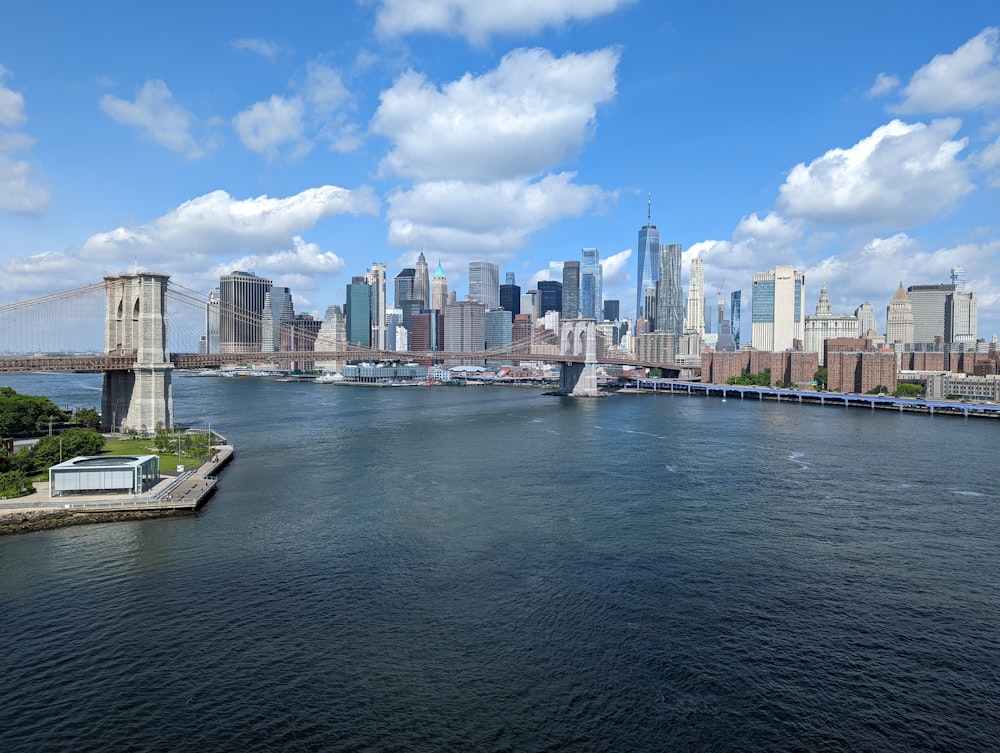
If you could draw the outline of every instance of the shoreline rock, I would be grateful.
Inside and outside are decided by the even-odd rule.
[[[165,509],[167,510],[157,510],[95,512],[44,511],[15,513],[0,515],[0,536],[13,535],[54,529],[79,525],[145,520],[158,518],[186,516],[194,514],[193,510]]]

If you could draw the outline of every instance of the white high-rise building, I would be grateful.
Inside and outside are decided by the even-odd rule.
[[[373,263],[371,269],[366,272],[365,280],[371,287],[371,343],[374,348],[382,350],[387,348],[386,325],[386,265],[382,263]]]
[[[704,272],[704,260],[699,257],[694,257],[691,262],[687,308],[687,319],[685,329],[685,333],[705,335]]]
[[[488,311],[499,308],[499,268],[497,264],[482,260],[469,262],[469,298],[478,301],[484,305]]]
[[[804,335],[804,350],[817,352],[819,365],[824,365],[825,340],[836,338],[856,338],[859,325],[856,317],[852,316],[834,314],[828,296],[826,284],[821,287],[820,296],[815,311],[815,315],[805,316]]]
[[[314,346],[316,352],[344,352],[347,348],[346,320],[340,307],[336,305],[331,305],[327,309]],[[316,361],[316,367],[322,370],[333,371],[343,371],[345,364],[344,360]]]
[[[869,301],[865,301],[855,310],[854,315],[858,323],[858,330],[855,336],[863,338],[872,336],[877,333],[877,324],[873,308]]]
[[[291,330],[294,320],[294,314],[292,297],[289,288],[285,287],[273,286],[265,295],[262,317],[262,352],[273,352],[291,349]]]
[[[804,340],[805,301],[805,277],[791,266],[778,266],[768,272],[754,274],[752,286],[752,348],[765,351],[780,351],[793,349]]]

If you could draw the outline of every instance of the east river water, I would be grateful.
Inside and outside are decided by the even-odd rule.
[[[175,378],[177,420],[219,430],[236,445],[236,461],[223,472],[217,494],[196,517],[79,527],[0,538],[0,751],[991,751],[1000,746],[1000,507],[997,486],[997,422],[977,419],[663,395],[623,395],[597,400],[548,398],[533,390],[498,388],[358,388],[250,379]],[[99,378],[80,374],[0,377],[20,392],[49,395],[62,406],[99,407]]]

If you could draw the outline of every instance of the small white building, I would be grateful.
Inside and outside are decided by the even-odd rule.
[[[87,494],[110,492],[140,494],[155,485],[159,480],[159,455],[143,455],[139,456],[80,456],[51,467],[49,471],[49,489],[50,497],[74,493]]]

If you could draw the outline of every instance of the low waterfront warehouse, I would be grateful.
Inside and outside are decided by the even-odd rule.
[[[49,483],[50,497],[73,493],[91,494],[101,492],[114,492],[140,494],[155,485],[159,479],[159,457],[154,455],[136,456],[80,456],[51,467],[49,471]]]

